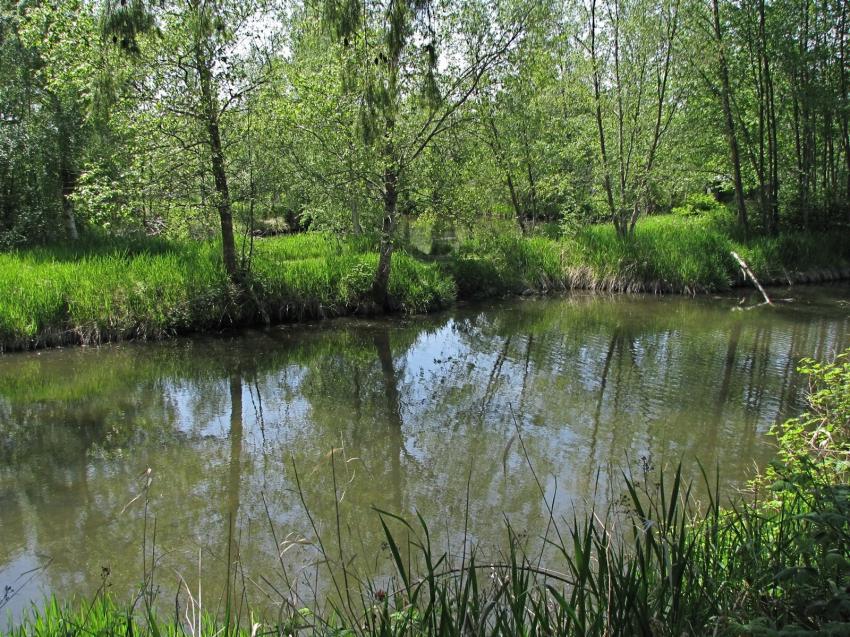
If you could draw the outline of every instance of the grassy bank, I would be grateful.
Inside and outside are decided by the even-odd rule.
[[[33,611],[5,634],[15,637],[85,635],[329,635],[508,635],[621,636],[846,635],[850,618],[850,492],[847,456],[850,451],[850,350],[832,364],[803,363],[812,383],[809,412],[776,428],[780,451],[776,462],[757,479],[748,495],[722,499],[718,479],[703,478],[708,496],[699,502],[680,469],[666,474],[649,469],[623,478],[623,497],[615,507],[566,520],[551,518],[545,539],[555,554],[544,561],[526,537],[506,526],[507,548],[502,556],[483,562],[472,552],[437,550],[424,520],[406,521],[381,511],[392,577],[380,579],[380,587],[362,574],[347,571],[351,563],[334,552],[322,553],[318,568],[328,569],[341,589],[338,600],[308,607],[294,597],[282,597],[276,617],[263,619],[253,612],[246,591],[239,592],[239,575],[233,573],[234,601],[216,616],[205,614],[187,593],[171,616],[157,615],[153,610],[155,583],[146,580],[136,601],[122,605],[102,594],[90,603],[52,603]]]
[[[180,333],[215,330],[265,321],[282,322],[357,313],[370,308],[369,291],[378,255],[367,241],[340,240],[317,233],[257,240],[252,259],[252,292],[246,295],[227,283],[216,243],[111,240],[85,242],[75,247],[45,247],[0,254],[0,351],[76,343],[90,343],[133,338],[161,338]],[[592,226],[560,239],[482,232],[461,241],[451,253],[428,263],[399,250],[394,257],[389,291],[399,312],[424,312],[449,306],[455,299],[580,288],[616,291],[695,292],[729,289],[740,277],[729,251],[737,250],[765,282],[789,279],[797,272],[820,273],[825,279],[845,274],[850,263],[850,241],[839,235],[804,234],[736,241],[722,223],[710,217],[689,219],[672,215],[642,220],[632,241],[619,240],[610,226]]]
[[[691,293],[726,290],[742,282],[739,267],[730,254],[733,249],[746,260],[762,283],[812,282],[847,278],[850,273],[850,240],[841,234],[793,233],[747,240],[738,239],[727,225],[717,217],[687,218],[668,215],[644,219],[637,224],[633,241],[620,240],[610,224],[586,227],[557,241],[541,237],[523,238],[513,235],[484,235],[464,240],[446,266],[463,296],[479,296],[535,290],[592,289],[618,292]]]
[[[264,320],[283,321],[325,317],[358,312],[366,303],[378,255],[353,243],[342,243],[322,235],[312,234],[265,239],[256,244],[252,266],[252,296],[248,297],[228,283],[221,263],[219,247],[214,243],[148,241],[108,243],[94,242],[70,248],[39,248],[0,255],[0,349],[22,349],[70,343],[90,343],[133,338],[161,338],[179,333],[220,329]],[[390,291],[400,311],[423,312],[443,307],[455,300],[455,286],[433,266],[398,253],[390,281]]]

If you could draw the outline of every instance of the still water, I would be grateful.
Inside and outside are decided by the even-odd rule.
[[[468,536],[484,553],[504,541],[504,517],[531,538],[542,535],[547,508],[528,465],[532,465],[558,515],[615,490],[621,470],[685,462],[686,474],[698,476],[697,458],[707,467],[721,466],[723,482],[732,490],[772,455],[769,426],[801,409],[806,384],[794,369],[801,356],[827,357],[850,345],[850,285],[776,290],[777,306],[740,311],[738,298],[616,297],[582,295],[471,306],[432,316],[385,320],[342,320],[154,344],[130,344],[0,356],[0,608],[14,615],[48,595],[91,596],[102,586],[126,597],[150,573],[172,609],[180,574],[195,590],[200,571],[207,609],[215,608],[230,557],[240,565],[240,581],[257,603],[274,607],[279,593],[293,586],[305,600],[328,584],[315,576],[317,533],[331,554],[356,561],[365,572],[386,573],[389,556],[374,507],[411,517],[419,510],[450,549],[462,542],[468,507]]]

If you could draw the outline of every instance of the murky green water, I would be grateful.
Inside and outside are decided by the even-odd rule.
[[[302,494],[326,547],[336,555],[341,534],[344,554],[381,572],[389,559],[373,506],[409,516],[417,510],[454,546],[462,536],[468,482],[470,535],[485,551],[503,540],[502,514],[532,537],[542,534],[545,508],[514,432],[520,431],[531,462],[560,514],[593,496],[598,477],[604,491],[610,474],[648,462],[657,467],[683,460],[695,476],[697,457],[709,468],[719,463],[725,483],[739,483],[773,452],[766,434],[772,423],[800,410],[805,383],[793,370],[800,356],[826,357],[850,344],[850,285],[780,292],[796,300],[750,311],[733,311],[738,299],[573,296],[563,299],[513,301],[400,320],[333,322],[155,344],[49,351],[0,357],[0,592],[6,587],[5,609],[14,613],[49,594],[90,596],[103,584],[124,595],[149,573],[153,549],[157,583],[172,606],[179,573],[195,587],[200,558],[207,608],[213,608],[226,569],[229,537],[235,537],[249,595],[272,606],[290,576],[304,597],[310,597],[317,551],[308,544],[294,544],[279,561],[277,542],[316,537],[301,501]]]

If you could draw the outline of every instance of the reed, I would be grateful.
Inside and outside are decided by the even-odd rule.
[[[410,521],[378,511],[393,560],[394,575],[384,589],[350,575],[346,581],[357,588],[340,592],[347,600],[328,604],[324,609],[286,606],[272,618],[239,622],[204,612],[187,624],[189,614],[162,616],[134,605],[122,607],[109,595],[85,602],[51,600],[4,633],[12,637],[91,635],[261,634],[288,635],[563,635],[587,637],[609,635],[771,635],[842,634],[850,615],[846,590],[835,588],[850,581],[847,495],[818,482],[820,495],[797,494],[783,498],[778,508],[741,500],[721,509],[715,490],[699,507],[679,468],[670,476],[661,476],[655,488],[624,477],[631,510],[628,516],[595,510],[559,524],[551,544],[557,556],[542,567],[537,553],[526,550],[525,540],[506,524],[507,552],[495,559],[479,556],[474,550],[461,561],[453,554],[438,552],[431,543],[429,526],[422,520]],[[333,554],[322,557],[342,583],[345,568]],[[402,526],[402,532],[390,531],[390,521]]]

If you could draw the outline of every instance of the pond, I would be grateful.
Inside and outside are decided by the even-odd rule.
[[[155,585],[172,609],[180,576],[194,589],[202,578],[206,609],[215,610],[230,561],[240,563],[240,581],[256,604],[274,607],[291,586],[304,601],[324,593],[327,575],[316,577],[317,533],[334,559],[357,560],[365,571],[386,575],[390,558],[375,508],[412,518],[420,511],[444,545],[458,551],[466,536],[484,554],[497,549],[505,538],[504,519],[530,538],[543,536],[549,502],[558,516],[616,495],[622,484],[621,471],[655,471],[684,462],[686,476],[699,477],[698,459],[711,473],[716,465],[728,490],[740,485],[775,453],[767,430],[803,407],[806,380],[794,372],[801,356],[827,357],[850,345],[850,285],[774,290],[777,306],[740,309],[756,301],[731,296],[695,298],[574,294],[563,298],[521,299],[458,308],[442,314],[380,320],[342,320],[156,343],[67,349],[0,356],[0,605],[14,616],[49,595],[89,597],[104,586],[124,599],[154,570]]]

